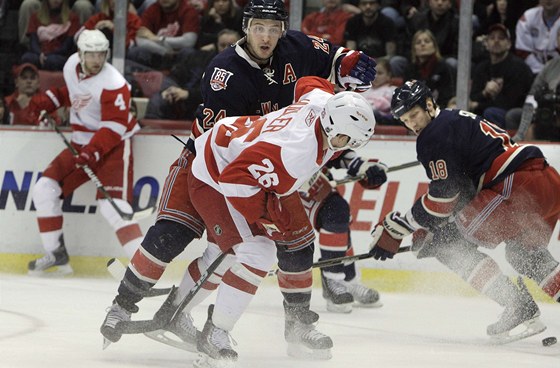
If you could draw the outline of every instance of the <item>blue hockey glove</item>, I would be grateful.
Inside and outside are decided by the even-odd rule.
[[[341,86],[348,90],[353,90],[357,92],[362,92],[368,90],[371,86],[371,82],[375,79],[376,73],[376,63],[374,59],[360,51],[348,51],[347,53],[342,59],[338,68],[338,78]]]
[[[366,161],[357,155],[348,165],[347,174],[349,176],[354,176],[365,175],[365,178],[359,181],[360,185],[366,189],[374,189],[382,185],[387,181],[387,177],[386,173],[389,167],[375,159],[369,159]]]

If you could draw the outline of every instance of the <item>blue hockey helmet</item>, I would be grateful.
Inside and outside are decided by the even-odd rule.
[[[269,19],[282,21],[284,31],[288,30],[288,13],[282,0],[251,0],[246,6],[244,10],[242,27],[245,33],[248,30],[250,20],[254,18],[259,19]]]
[[[432,92],[423,82],[415,80],[409,80],[399,87],[393,92],[391,104],[391,112],[395,119],[400,119],[401,116],[417,105],[420,105],[424,110],[427,109],[426,100],[428,98],[433,98]]]

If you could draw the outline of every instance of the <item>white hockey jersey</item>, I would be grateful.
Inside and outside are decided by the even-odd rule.
[[[295,90],[295,102],[287,107],[263,116],[228,117],[220,120],[213,128],[195,140],[197,154],[192,167],[192,172],[196,178],[204,182],[223,194],[236,209],[243,214],[249,223],[255,222],[265,211],[265,192],[271,192],[281,195],[291,194],[333,157],[335,151],[323,149],[323,139],[319,117],[327,100],[334,94],[332,85],[326,80],[316,77],[305,77],[298,80]]]
[[[49,89],[46,93],[55,107],[46,110],[53,110],[62,106],[70,106],[70,123],[73,130],[72,141],[81,145],[89,143],[94,133],[104,127],[110,129],[125,139],[131,136],[140,129],[135,118],[130,113],[130,86],[120,72],[110,64],[106,63],[100,72],[93,76],[85,77],[80,71],[78,54],[76,53],[69,57],[64,67],[63,72],[66,86],[58,89]]]
[[[549,28],[545,23],[543,19],[543,6],[527,9],[517,23],[516,28],[516,42],[515,47],[517,51],[529,53],[525,61],[530,67],[535,74],[540,72],[548,61],[553,58],[559,56],[557,49],[557,33],[560,26],[560,18],[555,21]]]

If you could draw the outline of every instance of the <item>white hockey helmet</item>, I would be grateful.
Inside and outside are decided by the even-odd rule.
[[[336,94],[329,98],[325,106],[321,115],[321,124],[328,138],[328,145],[332,150],[355,149],[362,147],[369,141],[374,132],[376,121],[373,112],[373,108],[366,99],[356,92],[345,91]],[[348,143],[345,147],[337,148],[332,146],[331,139],[340,134],[350,136]]]
[[[101,31],[96,29],[90,30],[84,29],[80,34],[77,41],[77,45],[80,58],[80,62],[83,70],[85,70],[84,61],[84,52],[107,52],[106,56],[105,61],[109,58],[109,41],[106,37]]]

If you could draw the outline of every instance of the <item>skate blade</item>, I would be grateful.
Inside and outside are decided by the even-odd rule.
[[[513,329],[504,333],[491,336],[490,339],[490,343],[494,345],[502,345],[521,340],[540,333],[546,330],[546,326],[542,323],[538,317],[525,321],[525,322]]]
[[[331,301],[332,300],[327,300],[327,308],[326,306],[327,311],[335,313],[351,313],[352,311],[352,304],[354,303],[336,304]]]
[[[28,270],[28,275],[36,277],[58,277],[69,276],[73,274],[73,270],[69,264],[65,265],[54,266],[48,269],[44,270]]]
[[[144,333],[144,335],[154,340],[167,345],[183,350],[190,352],[194,352],[194,353],[198,352],[197,348],[196,341],[192,343],[185,342],[179,339],[173,339],[166,335],[168,334],[175,336],[175,335],[168,331],[162,329]]]
[[[199,353],[198,357],[193,363],[194,368],[235,368],[235,361],[229,360],[220,360],[214,359],[203,353]]]
[[[307,360],[328,360],[332,358],[331,349],[311,349],[307,347],[300,344],[288,343],[287,351],[287,355],[298,359]]]
[[[112,342],[109,340],[105,338],[104,337],[103,342],[102,350],[105,350]]]
[[[368,308],[372,309],[376,308],[380,308],[384,305],[383,304],[380,300],[377,301],[373,303],[363,303],[356,301],[353,303],[353,307],[360,308]]]

